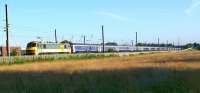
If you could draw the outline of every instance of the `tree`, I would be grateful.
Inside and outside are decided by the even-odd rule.
[[[185,49],[191,48],[195,49],[200,50],[200,44],[196,43],[189,43],[185,45],[184,48]]]
[[[65,40],[60,43],[69,43],[70,45],[74,44],[70,41],[66,40]]]
[[[10,56],[19,56],[21,54],[19,52],[20,50],[16,48],[12,50],[10,54],[12,55]]]
[[[109,42],[104,45],[107,45],[115,46],[119,45],[115,42]]]

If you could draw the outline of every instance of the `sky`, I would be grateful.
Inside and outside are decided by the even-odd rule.
[[[54,29],[57,29],[58,39],[59,41],[66,40],[71,40],[74,42],[83,42],[83,36],[86,36],[87,43],[101,43],[101,25],[104,25],[105,31],[105,38],[106,42],[116,42],[120,44],[131,44],[131,40],[135,40],[135,32],[138,32],[138,42],[157,43],[157,38],[159,37],[161,43],[166,43],[167,39],[171,43],[173,42],[178,45],[178,40],[182,44],[193,42],[200,42],[200,22],[200,0],[0,0],[0,45],[5,45],[5,37],[6,33],[4,32],[5,22],[5,3],[9,4],[8,5],[9,14],[10,34],[10,42],[12,46],[17,46],[26,47],[27,42],[39,40],[36,38],[40,36],[42,40],[47,41],[54,41]]]

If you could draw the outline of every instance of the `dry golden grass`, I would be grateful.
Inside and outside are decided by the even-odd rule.
[[[102,59],[98,59],[73,61],[69,61],[61,62],[63,61],[26,64],[0,66],[0,93],[200,93],[200,86],[200,52],[171,52],[167,53],[160,53],[150,54],[136,55],[120,57],[115,57]]]
[[[60,71],[68,73],[78,72],[82,72],[90,70],[90,71],[113,70],[122,70],[126,69],[143,68],[164,68],[180,70],[195,69],[200,69],[200,52],[172,52],[170,53],[164,53],[148,54],[142,55],[117,57],[102,59],[94,60],[96,59],[91,60],[75,61],[68,61],[62,62],[64,61],[59,61],[51,63],[47,62],[42,63],[24,64],[16,65],[0,66],[0,72],[5,72],[3,71],[12,72],[36,72],[55,71]]]

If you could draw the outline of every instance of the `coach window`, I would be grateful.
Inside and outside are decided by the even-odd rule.
[[[38,49],[39,48],[42,48],[41,44],[37,44]]]
[[[46,49],[46,45],[43,45],[43,48]]]

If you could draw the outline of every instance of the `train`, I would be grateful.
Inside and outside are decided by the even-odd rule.
[[[69,43],[57,43],[43,42],[31,41],[33,42],[29,42],[27,45],[26,51],[26,55],[34,55],[49,54],[61,54],[68,53],[68,54],[72,53],[71,46]]]
[[[180,50],[179,48],[165,47],[149,47],[133,46],[125,45],[127,46],[119,45],[105,45],[103,49],[103,45],[99,44],[91,44],[73,43],[74,44],[66,43],[59,43],[41,42],[33,41],[27,44],[26,52],[26,55],[34,55],[51,54],[64,54],[81,53],[100,53],[104,51],[105,52],[131,52],[148,51],[171,51]]]

